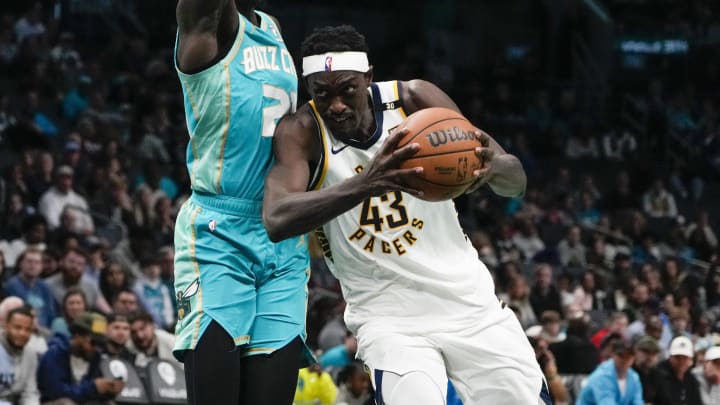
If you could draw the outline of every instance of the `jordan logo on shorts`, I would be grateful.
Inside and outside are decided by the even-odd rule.
[[[186,314],[188,314],[191,310],[190,298],[196,295],[199,289],[199,279],[196,278],[183,292],[178,291],[176,294],[177,299],[178,311],[178,319],[182,320]]]

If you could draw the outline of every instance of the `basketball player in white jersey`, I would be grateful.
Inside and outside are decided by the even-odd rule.
[[[280,121],[274,137],[275,164],[267,176],[262,217],[271,240],[280,240],[317,229],[328,265],[341,284],[347,304],[345,318],[347,326],[358,337],[358,356],[370,368],[378,404],[405,405],[444,404],[449,377],[465,404],[537,404],[541,402],[542,375],[532,349],[512,311],[497,300],[491,275],[462,231],[453,202],[429,203],[415,197],[421,192],[407,188],[402,180],[418,175],[420,168],[399,170],[397,165],[417,152],[417,143],[395,150],[402,131],[391,132],[409,114],[428,107],[458,108],[452,100],[436,86],[424,81],[373,83],[364,37],[349,26],[319,28],[302,43],[303,73],[312,100],[295,114]],[[496,193],[506,196],[522,195],[527,179],[518,158],[506,153],[497,143],[485,136],[477,153],[486,163],[487,169],[475,172],[479,185],[487,183]]]

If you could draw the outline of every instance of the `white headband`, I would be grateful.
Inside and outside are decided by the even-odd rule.
[[[346,70],[355,71],[364,73],[370,70],[366,52],[329,52],[324,54],[308,56],[303,58],[303,78],[313,73],[324,72],[341,71]]]

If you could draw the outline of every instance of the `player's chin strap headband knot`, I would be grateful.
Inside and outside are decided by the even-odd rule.
[[[329,52],[324,54],[308,56],[303,58],[303,77],[316,73],[321,72],[343,71],[344,70],[355,71],[365,73],[370,69],[366,52],[347,51],[349,52]]]

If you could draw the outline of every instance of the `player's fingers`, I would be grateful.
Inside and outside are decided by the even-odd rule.
[[[420,147],[419,143],[411,143],[393,151],[392,154],[393,160],[400,161],[405,160],[414,155],[419,151]]]
[[[476,138],[480,142],[483,147],[489,147],[490,143],[490,140],[489,135],[477,129],[473,131]]]
[[[494,156],[494,151],[491,149],[486,147],[480,148],[482,147],[476,147],[475,150],[476,155],[484,165],[492,160]]]
[[[401,129],[397,129],[391,133],[389,135],[385,141],[382,148],[385,151],[393,151],[396,149],[399,142],[405,135],[409,133],[409,131],[406,127]]]
[[[482,179],[489,173],[490,169],[491,168],[482,168],[484,169],[479,169],[474,171],[472,175],[478,179]]]
[[[421,176],[424,171],[424,167],[413,167],[415,168],[403,169],[399,169],[394,172],[394,176],[401,181],[398,182],[402,184],[402,180],[408,177],[414,177]]]

